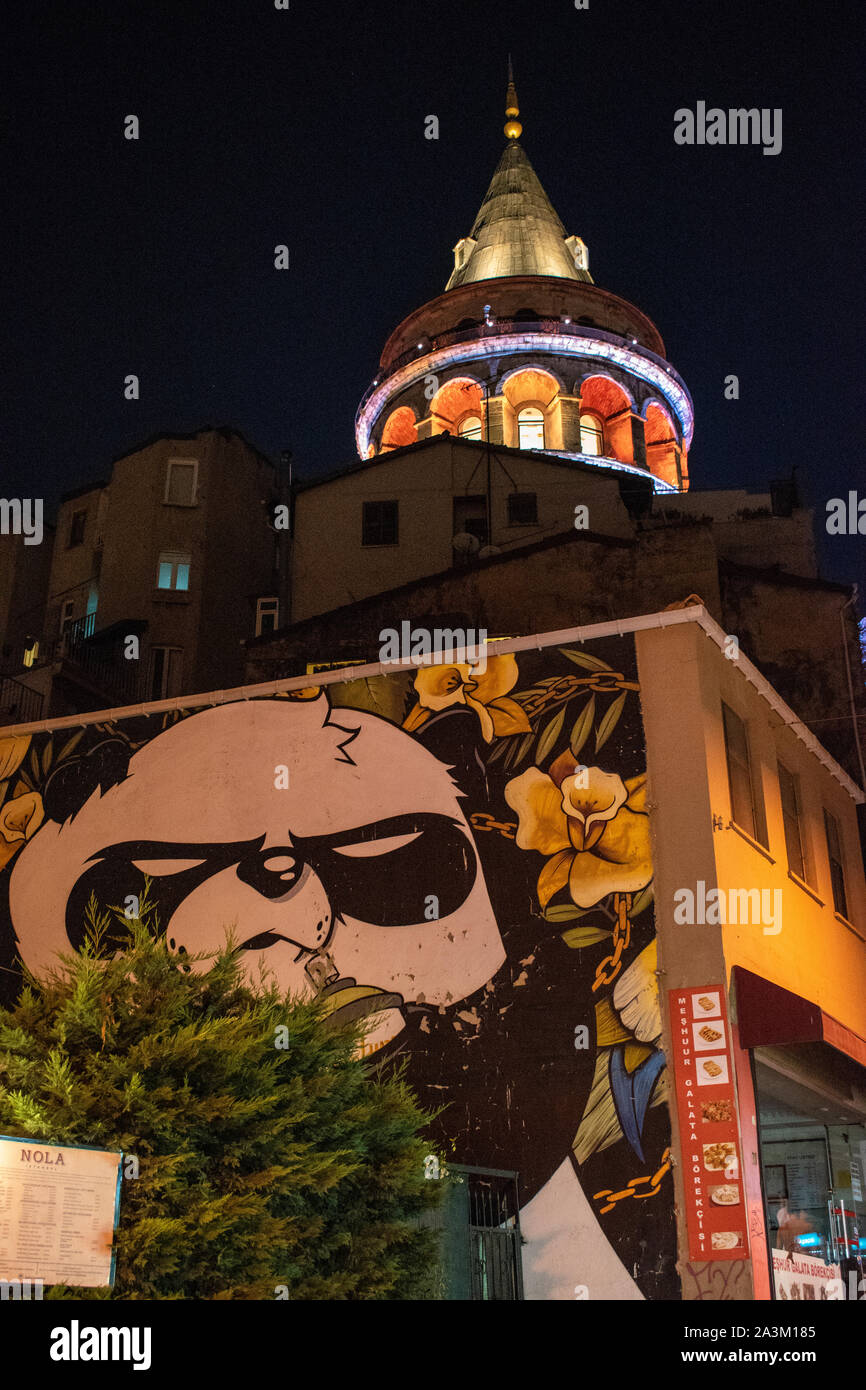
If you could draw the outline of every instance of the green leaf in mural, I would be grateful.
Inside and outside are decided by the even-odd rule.
[[[43,752],[42,765],[42,773],[43,777],[47,776],[48,771],[51,765],[53,752],[53,744],[50,737]]]
[[[570,748],[573,755],[578,756],[592,729],[595,716],[596,704],[596,699],[594,693],[582,710],[573,727],[570,740]]]
[[[512,741],[506,737],[498,741],[489,754],[487,758],[488,765],[499,759],[505,753],[510,751],[513,746]]]
[[[518,756],[518,761],[522,761],[528,754],[535,739],[535,732],[534,730],[525,736],[520,752]]]
[[[591,914],[596,909],[580,909],[570,903],[547,907],[543,914],[544,920],[553,923],[578,919]]]
[[[528,734],[523,736],[515,750],[514,756],[508,759],[505,766],[516,766],[523,761],[528,752],[535,738],[535,732],[532,731]]]
[[[85,730],[82,726],[68,741],[58,755],[58,762],[65,758],[72,752],[84,735]]]
[[[653,883],[651,879],[649,884],[635,896],[628,914],[629,918],[633,919],[640,915],[652,902],[654,897]]]
[[[559,712],[548,724],[540,737],[535,761],[540,764],[551,750],[555,744],[563,726],[566,709],[565,705]]]
[[[596,944],[601,941],[612,936],[612,932],[601,928],[590,926],[576,927],[568,929],[562,933],[562,941],[571,948],[579,949]]]
[[[624,690],[610,706],[600,722],[596,734],[596,751],[597,753],[611,735],[620,717],[628,693]]]
[[[502,766],[506,769],[511,768],[515,762],[518,755],[520,746],[522,739],[514,738],[510,743]]]
[[[609,671],[614,669],[596,657],[585,651],[578,651],[571,649],[559,649],[562,655],[584,669],[592,671]]]

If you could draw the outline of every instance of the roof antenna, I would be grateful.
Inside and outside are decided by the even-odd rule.
[[[517,140],[522,133],[522,124],[516,119],[519,115],[519,109],[516,91],[514,84],[511,56],[509,53],[508,62],[508,84],[506,102],[506,122],[504,128],[504,133],[509,140]]]

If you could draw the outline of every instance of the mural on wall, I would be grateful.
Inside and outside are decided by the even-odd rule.
[[[517,1171],[528,1243],[523,1252],[527,1296],[678,1298],[667,1085],[659,1009],[645,759],[633,640],[626,638],[488,657],[486,665],[425,668],[228,704],[0,738],[0,985],[7,998],[18,985],[17,960],[38,972],[82,940],[94,908],[151,902],[173,949],[192,953],[214,948],[231,927],[253,980],[264,961],[285,990],[322,993],[334,1017],[365,1018],[365,1052],[408,1062],[408,1079],[430,1107],[440,1108],[435,1135],[458,1162]]]

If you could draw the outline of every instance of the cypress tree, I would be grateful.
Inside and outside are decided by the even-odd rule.
[[[98,1291],[54,1286],[46,1298],[349,1300],[441,1297],[435,1233],[421,1225],[439,1200],[441,1183],[425,1181],[423,1129],[430,1121],[399,1074],[386,1074],[356,1056],[359,1026],[337,1029],[325,1023],[320,1003],[282,995],[263,971],[253,988],[244,980],[232,938],[216,956],[175,954],[160,934],[152,905],[144,898],[133,922],[113,909],[125,932],[119,950],[113,919],[91,900],[85,947],[39,979],[28,973],[17,1005],[0,1013],[0,1134],[122,1151],[137,1161],[138,1175],[122,1181],[115,1286]]]

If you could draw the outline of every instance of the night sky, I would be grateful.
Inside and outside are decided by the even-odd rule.
[[[152,435],[231,424],[272,457],[290,447],[297,477],[314,477],[354,461],[353,416],[389,332],[407,312],[445,289],[456,239],[468,233],[501,151],[507,53],[512,52],[527,154],[565,225],[587,242],[596,283],[635,302],[655,321],[694,398],[697,426],[689,466],[694,486],[761,485],[793,470],[823,520],[826,498],[866,490],[862,440],[863,284],[861,67],[862,5],[748,0],[593,1],[581,12],[570,0],[332,3],[292,0],[287,13],[268,0],[13,4],[6,6],[7,73],[0,87],[5,141],[4,389],[0,492],[55,500],[62,491],[110,474],[110,462]],[[765,157],[760,146],[680,148],[673,140],[674,111],[702,100],[717,106],[783,108],[783,152]],[[823,538],[826,577],[864,583],[864,539]],[[123,378],[132,371],[141,379],[141,400],[124,401]],[[277,242],[290,246],[290,270],[272,267]],[[137,143],[122,138],[129,112],[142,123]],[[723,398],[727,373],[739,376],[740,401]],[[439,141],[423,138],[427,114],[440,118]]]

